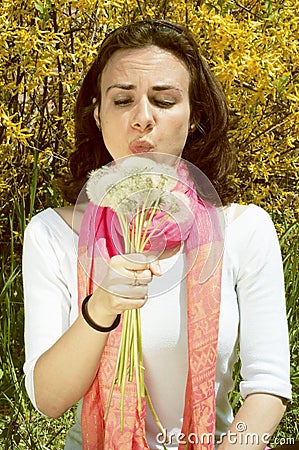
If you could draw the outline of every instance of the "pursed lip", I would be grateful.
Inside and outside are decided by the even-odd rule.
[[[145,140],[139,139],[132,141],[129,145],[130,151],[133,153],[151,152],[154,148],[153,144]]]

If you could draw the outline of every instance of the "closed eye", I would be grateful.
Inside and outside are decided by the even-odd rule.
[[[125,106],[132,103],[133,101],[133,99],[129,98],[123,98],[119,99],[116,99],[114,100],[114,104],[117,106]]]
[[[158,106],[158,107],[165,108],[170,108],[178,103],[178,99],[173,96],[168,94],[163,95],[159,94],[161,95],[153,95],[150,99],[151,103]]]
[[[154,100],[154,103],[159,106],[163,108],[169,108],[175,105],[176,103],[176,101],[170,100]]]

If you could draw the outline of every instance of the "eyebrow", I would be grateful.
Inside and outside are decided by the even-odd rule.
[[[136,86],[132,84],[125,84],[117,83],[112,85],[107,88],[106,93],[110,90],[114,88],[116,88],[126,90],[132,90],[137,87]]]
[[[127,84],[117,83],[112,85],[107,88],[106,93],[110,90],[114,88],[116,88],[124,90],[133,90],[137,88],[137,86],[132,84]],[[182,90],[172,85],[159,85],[151,87],[153,88],[151,89],[158,92],[160,91],[171,90],[175,90],[181,93],[183,91]]]

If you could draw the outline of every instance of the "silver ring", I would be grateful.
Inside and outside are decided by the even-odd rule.
[[[140,286],[140,284],[138,280],[137,273],[138,272],[134,271],[134,275],[133,286]]]

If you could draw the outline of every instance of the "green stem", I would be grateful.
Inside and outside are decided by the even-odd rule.
[[[146,232],[148,230],[145,230],[142,241],[141,246],[141,252],[143,251],[146,245],[150,239],[153,235],[165,221],[169,218],[169,214],[166,214],[163,219],[159,222],[151,232],[145,240]]]
[[[127,369],[129,357],[129,346],[125,344],[127,343],[124,341],[124,347],[123,366],[120,372],[120,378],[121,402],[120,406],[121,422],[121,430],[123,433],[124,425],[124,408],[125,394],[125,390],[127,375]],[[131,311],[126,311],[127,319],[127,326],[125,330],[125,335],[126,337],[128,330],[130,333],[131,327],[131,322],[132,316]]]
[[[123,235],[124,243],[124,253],[130,253],[131,251],[132,244],[130,238],[129,229],[129,225],[128,220],[124,215],[120,214],[117,215],[119,220]]]
[[[147,221],[147,224],[143,233],[143,235],[142,239],[140,243],[140,248],[144,248],[144,240],[146,236],[146,234],[151,225],[152,221],[152,220],[158,209],[158,204],[160,200],[160,197],[158,197],[155,202],[151,210],[151,213]]]
[[[162,425],[155,410],[149,394],[146,388],[145,389],[145,394],[148,405],[155,422],[158,428],[164,436],[165,430]],[[167,435],[166,436],[166,440],[168,440]]]
[[[137,328],[137,340],[139,359],[139,365],[141,384],[141,396],[144,397],[145,395],[144,374],[143,358],[142,347],[142,342],[141,325],[141,321],[140,310],[137,310],[136,314]]]
[[[119,386],[121,395],[120,406],[120,412],[121,430],[123,433],[124,427],[125,392],[127,380],[132,382],[135,374],[135,378],[137,393],[138,409],[141,413],[142,407],[142,398],[146,397],[151,411],[155,421],[160,431],[164,434],[164,430],[153,407],[151,400],[147,392],[144,381],[144,372],[142,348],[141,318],[139,309],[126,310],[123,315],[123,325],[121,338],[115,371],[104,416],[105,421],[107,418],[111,403],[113,390],[116,384]],[[155,202],[152,208],[144,230],[143,232],[148,207],[147,202],[149,195],[143,205],[142,210],[137,212],[130,232],[129,219],[123,214],[118,215],[119,220],[123,235],[125,253],[129,253],[134,249],[138,252],[142,252],[149,240],[158,228],[166,221],[169,216],[165,216],[146,238],[147,233],[157,209],[159,197]]]
[[[136,383],[138,405],[138,407],[139,412],[143,411],[142,410],[141,393],[141,384],[139,366],[138,345],[137,338],[138,340],[137,321],[136,314],[137,310],[132,310],[135,312],[135,316],[133,322],[134,335],[133,346],[133,354],[135,371]]]
[[[128,346],[130,353],[131,357],[130,362],[128,379],[132,382],[133,380],[134,371],[135,367],[135,363],[133,355],[134,355],[134,338],[135,340],[134,331],[134,319],[133,315],[135,310],[132,310],[132,319],[131,330],[130,336],[128,340]]]
[[[126,324],[127,320],[126,313],[125,311],[123,315],[122,333],[119,350],[120,348],[120,356],[118,361],[117,368],[118,375],[116,379],[116,382],[119,387],[120,385],[120,374],[122,373],[124,361],[124,338],[126,334],[125,329],[126,331]]]
[[[144,224],[145,218],[145,213],[148,208],[151,205],[148,205],[148,200],[152,189],[150,189],[147,194],[147,196],[142,207],[140,216],[138,233],[136,235],[136,249],[138,244],[138,248],[139,248],[141,241],[141,235]],[[138,251],[140,251],[139,249]]]
[[[117,376],[119,372],[119,363],[120,359],[122,356],[122,343],[124,339],[124,335],[122,332],[121,340],[119,348],[118,355],[116,363],[115,370],[112,382],[111,387],[109,394],[108,400],[106,408],[104,415],[104,420],[106,420],[107,419],[111,403],[112,396],[114,387],[116,383]]]

